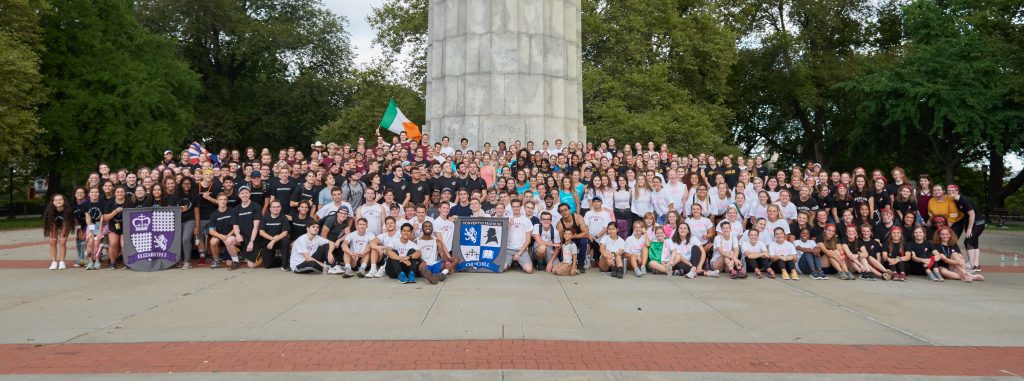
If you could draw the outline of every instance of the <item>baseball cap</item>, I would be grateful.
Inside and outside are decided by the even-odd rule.
[[[247,192],[251,192],[250,188],[246,185],[242,185],[238,190],[239,194],[240,193],[244,191]]]
[[[251,172],[251,177],[261,177],[261,172],[257,170],[255,170]]]

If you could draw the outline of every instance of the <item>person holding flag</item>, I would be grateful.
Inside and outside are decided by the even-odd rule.
[[[404,132],[410,140],[418,141],[422,138],[419,126],[409,120],[398,107],[395,101],[391,99],[379,125],[385,129],[399,135]]]

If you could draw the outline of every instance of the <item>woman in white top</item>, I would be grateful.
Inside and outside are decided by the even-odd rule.
[[[688,278],[693,278],[704,273],[703,269],[706,258],[706,253],[697,238],[693,236],[687,223],[681,223],[670,240],[666,242],[666,248],[671,254],[674,260],[669,264],[672,269],[672,275],[684,275]]]
[[[697,187],[697,191],[691,199],[690,197],[688,204],[691,205],[701,205],[701,214],[705,217],[710,217],[713,211],[717,207],[712,203],[712,199],[710,196],[706,185],[701,185]]]
[[[739,242],[743,236],[743,220],[740,218],[739,213],[735,206],[729,206],[723,217],[716,227],[716,233],[721,236],[723,233],[722,225],[726,222],[732,225],[731,236]]]
[[[828,279],[824,274],[822,268],[822,261],[820,248],[811,235],[810,229],[805,227],[797,233],[799,238],[792,243],[801,254],[798,267],[805,274],[809,273],[811,278],[815,280],[821,280]]]
[[[619,232],[620,238],[625,239],[628,234],[629,228],[634,220],[634,216],[631,210],[632,198],[633,194],[630,190],[626,177],[620,176],[617,179],[618,188],[615,190],[613,198],[613,208],[616,220],[617,231]]]
[[[759,218],[766,218],[768,208],[771,204],[769,194],[765,191],[761,191],[757,193],[757,199],[751,201],[750,206],[748,209],[747,217],[752,224]]]
[[[790,232],[789,229],[789,222],[782,218],[779,206],[775,204],[770,204],[767,209],[766,226],[766,231],[774,232],[775,228],[781,228],[788,236]]]
[[[697,236],[706,253],[707,252],[711,252],[713,245],[713,241],[712,240],[715,234],[714,225],[711,220],[703,216],[702,212],[702,208],[700,204],[691,204],[691,216],[686,219],[685,221],[692,230],[695,236]]]
[[[732,193],[728,190],[728,185],[724,183],[720,183],[716,187],[717,192],[716,197],[713,197],[713,202],[716,207],[712,214],[715,216],[715,220],[718,221],[724,218],[729,207],[733,205]]]
[[[740,248],[742,254],[754,269],[756,278],[762,279],[764,271],[768,273],[769,278],[774,278],[774,273],[770,267],[770,262],[767,245],[760,240],[760,232],[755,229],[751,229],[746,232],[747,238],[740,243]]]
[[[769,254],[771,261],[777,263],[781,273],[782,279],[787,280],[800,280],[796,270],[796,264],[798,252],[791,242],[786,239],[787,233],[781,228],[774,228],[773,232],[775,240],[768,245]]]
[[[634,220],[640,220],[649,212],[653,212],[651,193],[652,195],[652,189],[644,176],[638,176],[636,180],[636,185],[632,189],[632,199],[631,210],[634,216]]]
[[[740,256],[738,241],[732,236],[731,232],[732,226],[728,221],[723,221],[721,225],[722,230],[722,234],[717,236],[714,241],[714,254],[711,261],[711,266],[714,271],[729,271],[731,279],[746,278],[746,273]]]
[[[798,211],[795,205],[791,201],[791,192],[787,189],[782,189],[780,193],[778,201],[774,204],[780,208],[781,217],[787,221],[787,224],[797,218],[797,213]],[[797,232],[791,232],[794,234]]]

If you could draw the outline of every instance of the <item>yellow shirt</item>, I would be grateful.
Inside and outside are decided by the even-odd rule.
[[[959,210],[954,200],[948,196],[944,196],[945,200],[940,202],[936,197],[931,198],[928,204],[928,211],[931,217],[934,218],[938,216],[944,217],[949,225],[951,225],[963,219],[963,215]]]

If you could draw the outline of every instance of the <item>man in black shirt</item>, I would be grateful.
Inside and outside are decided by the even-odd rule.
[[[233,223],[241,249],[240,257],[246,261],[249,268],[254,268],[260,265],[257,260],[258,256],[255,241],[259,231],[259,225],[262,214],[262,206],[256,203],[251,200],[251,192],[249,188],[243,186],[239,191],[239,205],[234,208],[233,219]],[[231,265],[231,269],[236,269],[239,265],[237,261],[233,261]]]
[[[274,258],[279,255],[283,264],[287,266],[290,256],[290,242],[289,238],[290,224],[286,217],[281,211],[282,207],[280,201],[273,201],[268,208],[269,212],[263,215],[260,221],[260,227],[259,234],[256,241],[257,249],[261,254],[260,257],[265,268],[271,268],[274,263]]]
[[[220,252],[222,245],[227,251],[230,256],[229,263],[234,263],[238,261],[237,247],[238,241],[233,222],[233,212],[228,206],[228,195],[221,193],[217,195],[218,209],[211,213],[207,227],[208,234],[210,238],[209,248],[213,258],[210,268],[214,269],[219,267],[222,258]]]
[[[249,188],[250,192],[250,199],[254,202],[264,207],[261,213],[266,213],[266,206],[269,205],[266,201],[268,188],[267,184],[262,180],[260,171],[253,170],[250,174],[250,181],[246,184],[243,185]]]
[[[404,179],[404,171],[401,166],[397,166],[393,169],[393,173],[390,180],[386,181],[385,187],[393,192],[395,197],[395,201],[402,205],[403,205],[409,201],[409,182]]]
[[[479,168],[474,165],[470,165],[468,171],[468,175],[465,181],[464,186],[469,192],[480,191],[484,190],[487,186],[485,181],[479,177]]]
[[[291,212],[292,208],[290,204],[292,192],[295,185],[289,178],[289,171],[284,168],[280,168],[278,174],[278,178],[273,180],[270,185],[270,202],[277,201],[281,202],[282,210],[282,214],[287,215]]]
[[[430,184],[423,179],[425,174],[425,168],[421,166],[411,170],[410,173],[412,180],[408,186],[409,201],[415,204],[423,204],[430,193]]]

